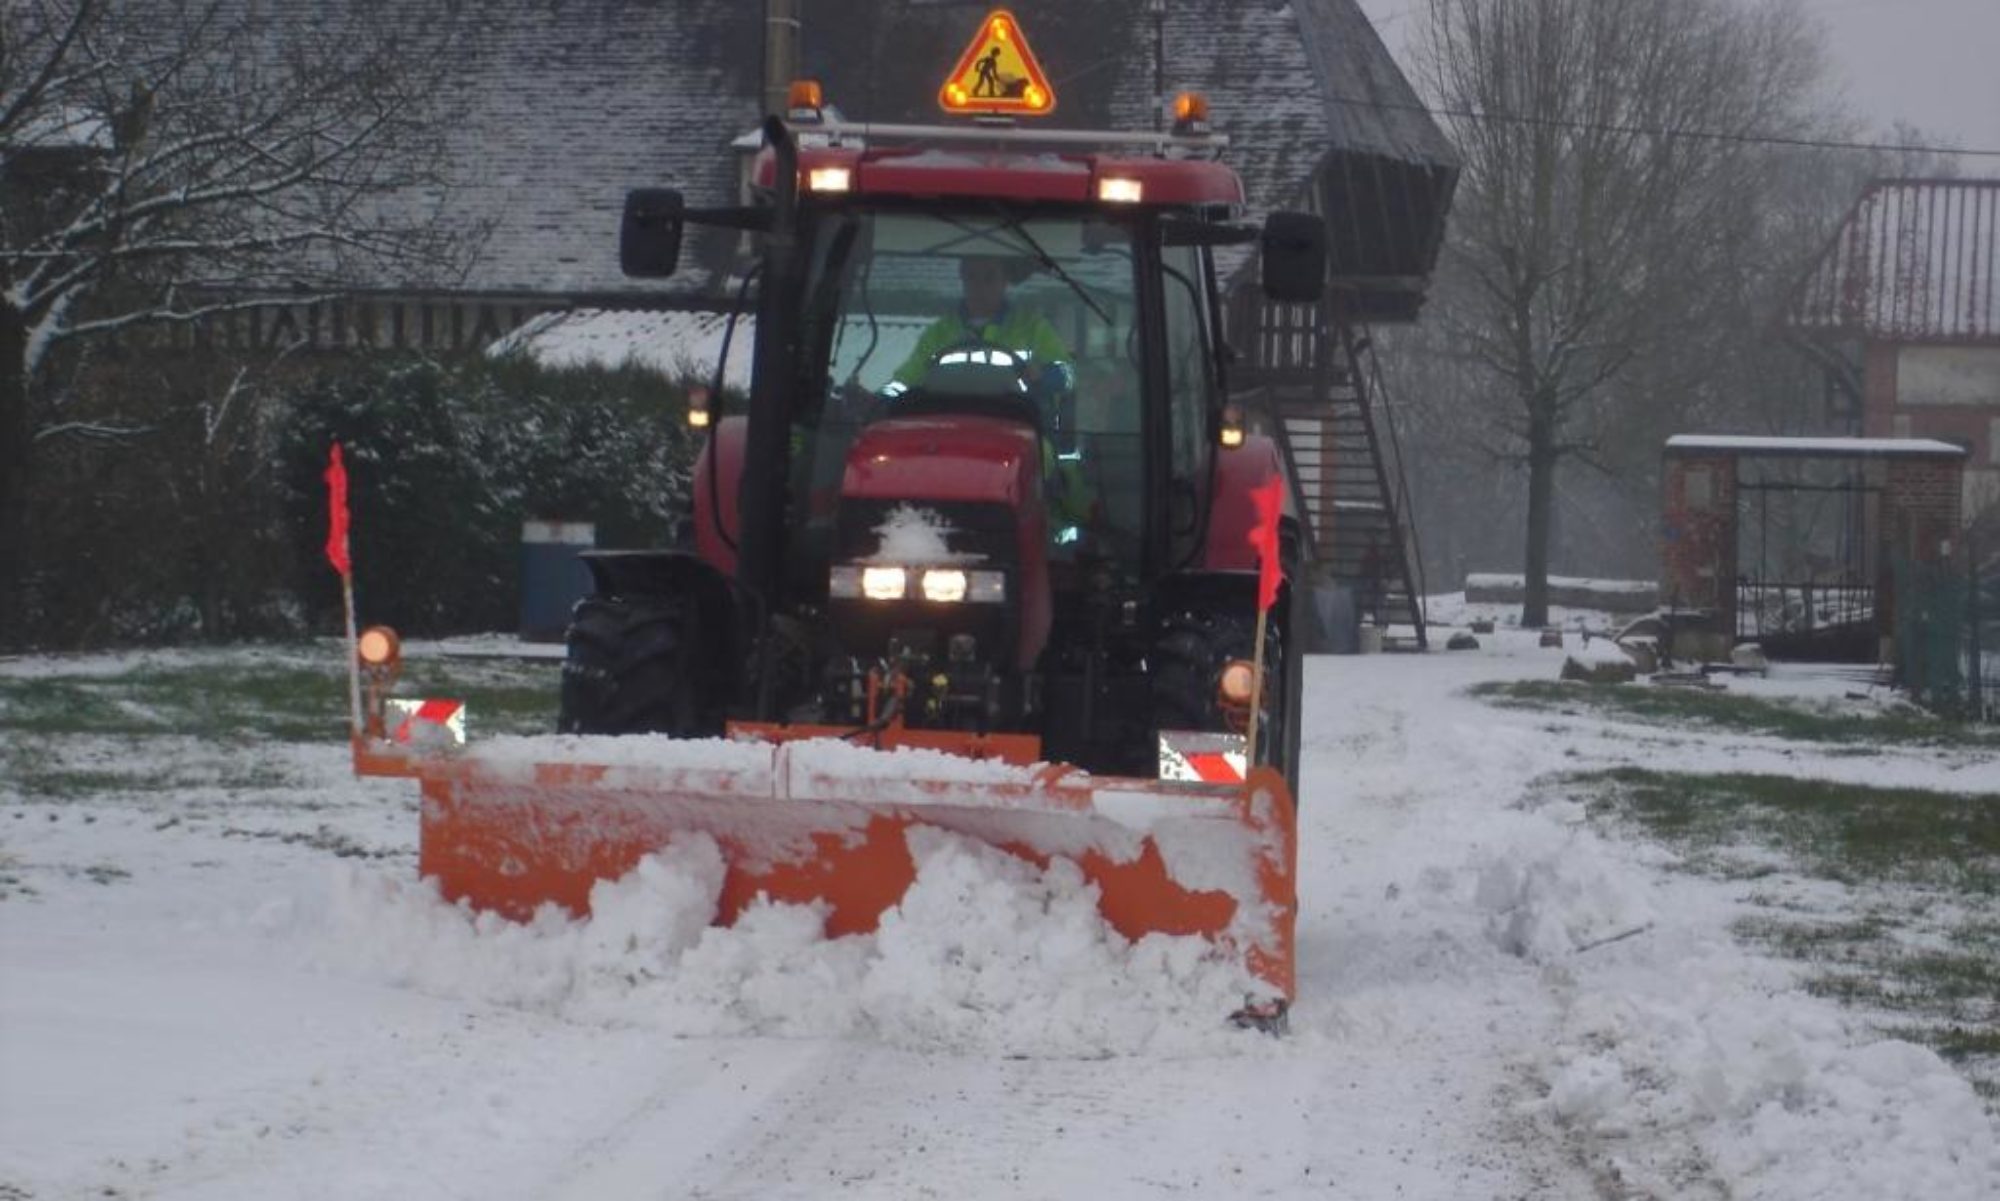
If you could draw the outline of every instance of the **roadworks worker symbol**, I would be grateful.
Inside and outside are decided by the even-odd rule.
[[[387,699],[385,706],[385,725],[391,741],[422,747],[456,746],[465,743],[465,705],[461,701],[432,699],[421,700],[403,699]]]
[[[1241,784],[1247,776],[1246,738],[1240,734],[1186,731],[1160,730],[1159,735],[1159,778],[1163,780],[1188,781],[1217,784]]]
[[[940,106],[950,113],[1045,116],[1055,111],[1056,97],[1015,18],[1007,10],[995,10],[988,15],[939,93]]]

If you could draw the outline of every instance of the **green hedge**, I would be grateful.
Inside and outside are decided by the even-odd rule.
[[[685,425],[685,386],[640,369],[547,369],[517,358],[445,364],[419,359],[375,360],[311,380],[292,397],[276,443],[302,594],[314,626],[323,629],[338,605],[338,581],[325,564],[326,492],[322,477],[330,444],[340,441],[348,464],[356,588],[363,618],[423,636],[514,628],[518,618],[521,523],[530,519],[595,522],[599,546],[669,545],[685,511],[694,442]]]

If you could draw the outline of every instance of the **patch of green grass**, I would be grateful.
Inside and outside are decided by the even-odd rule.
[[[1852,921],[1827,922],[1762,916],[1742,919],[1734,927],[1737,934],[1749,940],[1768,943],[1788,956],[1796,958],[1837,960],[1852,957],[1853,947],[1879,942],[1891,936],[1897,927],[1895,922],[1879,914],[1872,914]]]
[[[35,679],[15,680],[0,678],[0,730],[43,736],[87,731],[126,734],[156,732],[158,724],[120,705],[110,691],[78,687],[79,681],[64,679]]]
[[[1470,694],[1496,706],[1580,715],[1588,711],[1661,725],[1692,726],[1853,748],[1845,753],[1866,753],[1865,746],[1886,743],[1945,747],[2000,748],[2000,729],[1950,721],[1917,712],[1896,712],[1870,716],[1846,714],[1703,689],[1552,681],[1486,682],[1473,687]]]
[[[51,677],[26,680],[0,678],[0,733],[40,737],[81,734],[114,737],[177,735],[240,744],[261,740],[308,741],[339,736],[345,704],[345,678],[336,670],[291,666],[231,665],[171,667],[146,666],[112,676]]]
[[[1774,848],[1806,874],[1849,884],[1882,883],[1914,884],[1989,896],[2000,890],[2000,797],[1943,793],[1914,789],[1883,789],[1798,778],[1739,774],[1699,775],[1621,768],[1571,779],[1600,785],[1597,811],[1613,810],[1639,821],[1653,836],[1679,846],[1712,869],[1726,864],[1729,850],[1746,846]]]
[[[0,778],[6,781],[6,790],[24,799],[59,802],[83,800],[107,793],[154,793],[182,787],[191,782],[177,774],[137,764],[129,771],[106,768],[97,762],[75,764],[64,761],[53,745],[42,743],[0,743]]]
[[[1855,915],[1823,918],[1766,890],[1750,898],[1760,911],[1735,923],[1737,936],[1809,965],[1807,991],[1887,1016],[1899,1023],[1887,1032],[1931,1047],[1962,1065],[1987,1098],[2000,1097],[2000,919],[1993,906],[2000,889],[2000,795],[1974,796],[1751,775],[1687,775],[1628,768],[1564,777],[1564,788],[1589,793],[1592,816],[1631,823],[1681,853],[1687,869],[1727,879],[1781,860],[1791,873],[1844,885],[1858,896],[1882,898]]]
[[[238,747],[260,742],[337,743],[345,736],[349,686],[344,663],[329,655],[324,665],[232,663],[179,666],[146,665],[118,675],[0,679],[0,735],[32,739],[78,734],[130,738],[174,734]],[[410,662],[395,695],[449,697],[467,702],[474,729],[481,734],[551,732],[554,728],[560,666],[541,661],[501,663],[424,660]]]

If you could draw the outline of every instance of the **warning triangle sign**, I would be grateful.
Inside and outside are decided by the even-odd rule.
[[[939,92],[939,102],[944,111],[961,114],[1048,115],[1056,108],[1056,96],[1013,15],[1002,8],[990,12]]]

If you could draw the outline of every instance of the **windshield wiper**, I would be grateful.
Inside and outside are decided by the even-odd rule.
[[[1048,252],[1036,238],[1025,227],[1023,218],[1010,216],[1003,208],[995,205],[995,214],[1001,221],[1002,229],[1017,234],[1029,249],[1041,267],[1049,271],[1070,288],[1091,310],[1097,317],[1108,325],[1114,324],[1112,317]],[[947,217],[947,221],[970,233],[978,233],[969,225]]]

